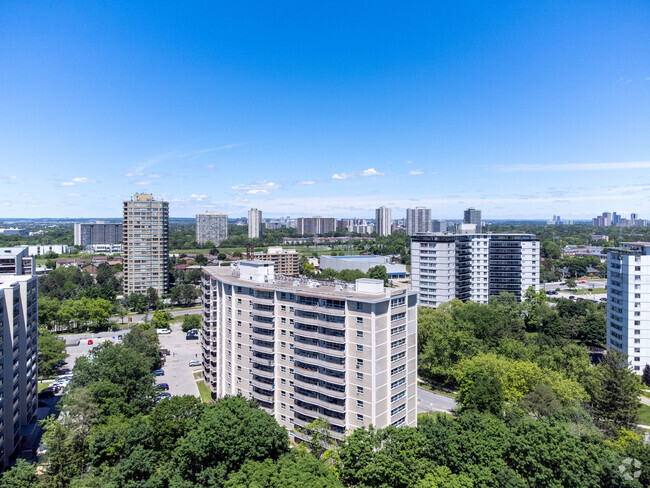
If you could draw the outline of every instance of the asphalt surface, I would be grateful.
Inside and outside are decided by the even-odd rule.
[[[544,283],[543,288],[546,291],[550,291],[559,289],[558,295],[551,295],[551,297],[562,298],[569,298],[569,296],[574,296],[577,298],[582,298],[586,300],[591,300],[600,301],[601,298],[606,298],[608,293],[600,293],[596,294],[590,293],[584,294],[576,294],[575,291],[571,290],[563,282]],[[594,288],[605,288],[606,284],[606,279],[593,279],[591,280],[576,280],[577,283],[576,288],[580,290],[589,290],[592,284]],[[585,283],[580,283],[580,281],[585,281]]]
[[[455,400],[449,397],[426,390],[422,388],[418,387],[417,395],[418,413],[427,412],[444,412],[451,413],[456,408],[456,404]]]

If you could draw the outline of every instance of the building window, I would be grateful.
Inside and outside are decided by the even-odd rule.
[[[356,310],[358,311],[362,311],[363,309],[363,303],[359,302],[356,302]]]
[[[364,407],[364,403],[363,400],[357,400],[356,405],[357,403],[357,408],[362,408]]]
[[[356,348],[358,352],[362,352],[363,350],[363,345],[358,344],[356,347]]]
[[[638,330],[634,330],[634,335],[640,335],[640,332],[642,331]]]
[[[364,376],[363,373],[359,372],[357,372],[357,380],[363,380]]]
[[[357,394],[359,394],[360,395],[364,393],[364,391],[363,387],[359,386],[357,386]]]
[[[356,366],[357,368],[362,367],[364,363],[363,364],[363,359],[357,359],[356,362]]]
[[[357,414],[357,422],[362,423],[363,423],[364,419],[363,415],[361,414]]]
[[[361,317],[357,317],[356,321],[358,325],[359,324],[363,324],[363,318]]]
[[[358,330],[357,333],[357,338],[363,338],[363,331]]]

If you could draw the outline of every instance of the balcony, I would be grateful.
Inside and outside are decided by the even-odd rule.
[[[326,399],[319,396],[314,397],[309,395],[301,394],[303,393],[294,392],[294,399],[299,400],[305,403],[331,410],[332,412],[336,412],[340,414],[345,414],[346,409],[345,405],[345,401],[339,399],[338,403],[334,403]],[[340,402],[342,401],[342,405]]]

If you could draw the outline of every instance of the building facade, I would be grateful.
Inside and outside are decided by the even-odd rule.
[[[469,208],[464,211],[464,216],[463,223],[468,224],[472,224],[476,226],[476,233],[480,233],[482,229],[482,222],[481,211],[474,208]]]
[[[650,243],[622,243],[620,248],[610,249],[607,261],[608,265],[607,282],[607,347],[622,352],[627,355],[633,370],[638,374],[642,374],[645,365],[650,363]]]
[[[228,237],[228,218],[226,214],[214,212],[204,212],[206,213],[196,215],[196,242],[201,245],[209,241],[210,241],[216,246],[217,246]]]
[[[17,246],[13,247],[0,248],[0,275],[6,274],[13,275],[31,275],[35,273],[36,263],[35,257],[31,257],[29,254],[29,246]]]
[[[305,235],[312,234],[317,235],[335,232],[337,228],[337,223],[335,218],[324,218],[320,216],[316,216],[309,218],[297,218],[297,230],[300,235]]]
[[[139,293],[144,294],[149,287],[154,288],[160,296],[168,291],[169,285],[169,209],[168,202],[154,199],[151,194],[140,194],[136,193],[130,201],[125,201],[123,205],[123,262],[124,272],[123,289],[125,294]]]
[[[432,232],[431,223],[431,209],[421,207],[417,207],[412,209],[410,207],[406,212],[406,231],[407,235],[412,236],[417,233],[428,232]]]
[[[242,261],[238,267],[204,267],[203,322],[202,338],[204,378],[211,390],[213,399],[240,394],[247,398],[253,398],[297,439],[305,439],[295,428],[304,427],[320,416],[328,421],[330,436],[338,440],[347,432],[363,426],[381,428],[391,425],[415,426],[417,419],[416,385],[417,377],[417,295],[404,289],[386,289],[379,280],[359,280],[352,286],[330,286],[320,282],[301,280],[276,281],[272,262]]]
[[[17,457],[21,449],[34,447],[37,432],[38,336],[38,277],[32,274],[35,267],[16,266],[13,273],[8,272],[8,267],[4,267],[0,279],[0,436],[0,469],[7,467]],[[23,246],[24,253],[16,252],[16,248],[0,248],[0,254],[5,260],[8,255],[14,255],[16,263],[26,257],[28,246]]]
[[[281,275],[294,277],[299,275],[299,264],[300,254],[294,249],[286,249],[286,250],[279,246],[270,246],[266,252],[257,252],[253,254],[253,259],[263,261],[272,261],[274,264],[275,273]]]
[[[259,238],[261,233],[262,217],[262,211],[255,208],[248,210],[248,237],[251,239],[255,238]]]
[[[387,236],[391,234],[392,228],[391,209],[383,206],[375,210],[375,232],[381,236]]]
[[[113,223],[98,222],[94,223],[74,223],[74,245],[87,247],[88,246],[100,244],[118,244],[122,242],[123,236],[123,224],[119,223]]]
[[[503,292],[512,292],[520,301],[530,286],[539,291],[540,269],[540,241],[532,234],[422,234],[413,237],[411,243],[411,278],[412,290],[419,292],[420,305],[434,307],[456,298],[465,301],[469,300],[478,303],[487,303],[490,295],[498,295]]]

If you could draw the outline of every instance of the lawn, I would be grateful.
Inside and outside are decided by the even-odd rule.
[[[640,404],[639,409],[639,423],[643,425],[650,425],[650,407],[644,404]]]
[[[201,380],[197,381],[197,384],[201,398],[201,400],[205,403],[210,403],[211,401],[211,394],[210,390],[203,380],[202,378]]]
[[[572,289],[567,291],[571,293],[577,295],[601,294],[603,294],[607,293],[607,290],[604,288],[595,288],[591,289]]]
[[[46,381],[48,382],[40,382],[39,381],[37,389],[38,388],[37,392],[39,393],[44,389],[49,386],[52,382],[50,381]]]

